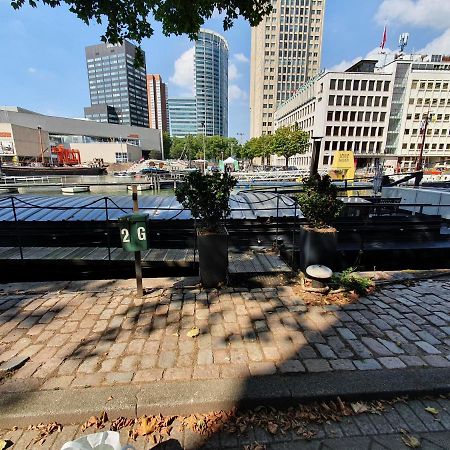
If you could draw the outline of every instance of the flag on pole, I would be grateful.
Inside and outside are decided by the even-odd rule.
[[[384,50],[387,40],[387,28],[385,25],[382,39],[380,46],[381,48],[382,49]]]

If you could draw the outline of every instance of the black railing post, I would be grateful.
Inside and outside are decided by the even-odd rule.
[[[23,255],[22,242],[19,230],[19,226],[18,224],[16,210],[13,196],[11,196],[12,209],[14,217],[16,231],[17,239],[19,247],[20,255],[21,260],[24,260]]]
[[[105,207],[106,225],[107,242],[108,250],[108,260],[111,261],[111,254],[110,235],[109,222],[108,203],[108,197],[105,197],[104,199],[105,203]]]
[[[277,215],[276,232],[276,246],[278,249],[278,243],[279,225],[279,195],[276,190],[277,200]]]
[[[293,232],[292,237],[292,243],[291,262],[291,267],[294,267],[295,243],[296,222],[297,214],[297,202],[298,201],[294,200],[294,207],[295,205],[294,212]]]
[[[197,243],[197,229],[196,218],[194,218],[194,260],[193,262],[195,268],[196,261]]]

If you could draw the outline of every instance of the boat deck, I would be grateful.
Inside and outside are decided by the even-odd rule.
[[[109,264],[114,265],[134,261],[134,254],[118,248],[111,248],[109,253],[107,248],[99,247],[22,247],[22,258],[19,247],[0,247],[0,265],[4,266],[9,263],[16,262],[23,262],[40,264],[44,268],[48,263],[53,262],[69,263],[75,266],[94,266],[98,264]],[[260,253],[249,251],[241,253],[230,251],[229,256],[229,273],[234,274],[259,274],[282,273],[290,272],[291,268],[277,255],[269,253]],[[198,259],[198,255],[194,256],[194,249],[152,249],[142,252],[142,264],[144,268],[152,268],[157,266],[194,268]]]

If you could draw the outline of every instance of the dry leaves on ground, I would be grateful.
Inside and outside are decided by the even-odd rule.
[[[190,328],[192,329],[188,331],[186,335],[189,337],[195,337],[199,335],[200,331],[197,327]]]
[[[208,413],[210,414],[195,414],[185,417],[180,417],[181,425],[181,430],[188,429],[203,435],[211,435],[220,431],[224,426],[227,423],[233,418],[236,411],[232,410],[228,412],[223,411]]]
[[[243,450],[266,450],[266,445],[256,442],[248,445],[244,445]]]
[[[428,412],[433,415],[436,416],[440,413],[439,412],[436,408],[431,407],[427,407],[426,406],[425,411]]]
[[[94,427],[97,429],[99,429],[103,428],[108,421],[108,417],[106,412],[105,411],[99,416],[101,417],[92,416],[82,425],[81,430],[81,431],[85,431],[87,428]]]
[[[56,422],[51,422],[53,423],[45,424],[41,423],[37,425],[33,425],[29,426],[27,430],[38,430],[38,435],[34,441],[34,443],[38,443],[41,445],[44,443],[48,436],[56,432],[62,431],[63,427],[62,425]]]
[[[419,440],[414,436],[410,434],[405,430],[401,429],[403,430],[400,430],[402,434],[401,438],[405,445],[411,448],[420,448],[421,444]]]
[[[140,436],[147,437],[152,444],[157,444],[163,441],[165,437],[170,437],[173,427],[173,422],[176,420],[177,416],[163,416],[160,414],[158,415],[149,417],[145,416],[140,417],[136,422],[137,426],[130,431],[129,435],[135,440]]]

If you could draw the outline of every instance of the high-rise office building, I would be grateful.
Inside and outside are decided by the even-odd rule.
[[[207,136],[219,135],[224,136],[228,136],[228,46],[227,41],[217,32],[202,29],[199,33],[195,46],[194,68],[195,72],[195,91],[197,115],[197,131],[200,135],[206,132]]]
[[[170,127],[170,135],[174,137],[184,137],[188,135],[193,135],[197,134],[197,123],[196,98],[174,98],[168,100],[169,121]]]
[[[251,137],[272,133],[274,128],[274,114],[278,105],[286,100],[306,81],[318,74],[320,67],[325,4],[325,0],[273,0],[273,10],[258,26],[252,29],[251,56],[250,107],[250,133]]]
[[[149,118],[149,127],[159,129],[166,132],[168,129],[167,100],[168,96],[167,91],[167,85],[162,80],[161,76],[157,74],[147,74],[147,81],[148,104]]]
[[[122,45],[102,44],[90,46],[85,48],[88,75],[91,106],[85,109],[85,117],[97,121],[148,127],[149,125],[145,63],[144,56],[144,66],[139,68],[134,67],[136,47],[132,44],[125,40]]]

